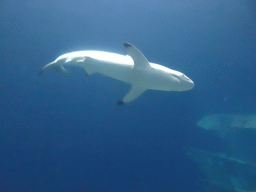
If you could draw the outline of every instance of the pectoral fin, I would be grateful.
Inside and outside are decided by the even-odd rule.
[[[150,67],[150,65],[148,61],[141,51],[133,45],[132,45],[128,43],[124,43],[124,47],[125,47],[127,52],[132,58],[134,62],[134,68],[142,68],[146,69],[146,68]]]
[[[135,86],[132,86],[130,90],[125,96],[123,99],[117,102],[118,105],[123,105],[124,103],[128,103],[134,100],[145,92],[147,90],[144,88],[139,87]]]

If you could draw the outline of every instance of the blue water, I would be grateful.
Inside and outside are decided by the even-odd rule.
[[[201,175],[197,164],[185,154],[187,147],[216,151],[221,151],[224,144],[218,138],[199,129],[196,124],[201,117],[209,113],[255,113],[256,97],[255,79],[256,64],[256,5],[254,0],[194,0],[152,1],[136,0],[125,1],[75,0],[58,1],[52,0],[25,0],[21,1],[4,0],[0,2],[0,145],[0,192],[60,191],[89,192],[184,192],[203,191],[198,184],[198,179]],[[172,92],[148,91],[135,101],[125,106],[117,106],[116,102],[128,92],[129,86],[121,82],[97,74],[90,77],[86,76],[83,70],[71,68],[71,77],[49,71],[42,76],[37,76],[38,71],[46,64],[56,59],[59,55],[69,52],[83,50],[98,50],[126,54],[123,43],[129,42],[137,46],[151,62],[158,63],[184,73],[195,82],[195,89],[185,92]]]

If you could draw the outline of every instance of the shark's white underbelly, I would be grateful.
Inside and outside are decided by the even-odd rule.
[[[86,70],[88,74],[98,73],[107,76],[124,82],[130,84],[136,84],[137,86],[146,87],[149,89],[166,90],[166,89],[161,82],[158,74],[154,73],[149,73],[151,72],[145,69],[139,70],[140,69],[134,70],[134,61],[130,56],[126,55],[122,55],[104,52],[94,51],[87,51],[82,54],[86,58],[83,63],[75,62],[72,64],[77,65]],[[158,81],[155,81],[157,77]],[[156,83],[159,81],[161,83]]]
[[[122,81],[127,82],[125,83],[130,83],[131,76],[132,74],[133,64],[132,62],[128,63],[117,63],[101,60],[96,60],[90,61],[90,59],[87,63],[86,61],[84,65],[85,70],[88,70],[94,73],[99,73],[106,76]]]
[[[93,72],[94,73],[99,73],[106,76],[122,81],[129,84],[137,84],[137,86],[145,87],[148,89],[162,90],[166,90],[165,84],[160,81],[161,78],[158,77],[158,74],[152,73],[151,75],[148,71],[142,70],[138,70],[138,68],[135,72],[133,69],[134,65],[135,64],[131,63],[122,64],[122,62],[118,63],[113,63],[106,61],[101,60],[99,61],[95,60],[92,62],[85,63],[85,69]]]
[[[60,56],[54,61],[44,66],[39,73],[40,76],[46,69],[50,68],[54,70],[59,72],[68,73],[64,65],[71,65],[80,67],[86,70],[87,74],[90,75],[94,73],[98,73],[118,80],[122,81],[131,85],[130,91],[126,94],[124,98],[117,103],[119,105],[130,102],[134,100],[139,96],[149,89],[157,90],[174,91],[183,91],[192,89],[194,85],[193,81],[180,72],[173,70],[158,64],[148,62],[148,61],[141,51],[134,46],[126,42],[124,45],[128,54],[129,55],[122,55],[114,53],[105,52],[99,51],[80,51],[68,53]]]

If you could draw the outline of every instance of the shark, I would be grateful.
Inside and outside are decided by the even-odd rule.
[[[97,73],[122,81],[131,85],[129,92],[121,99],[116,103],[119,105],[129,103],[135,100],[147,90],[176,91],[184,91],[191,90],[194,86],[194,82],[184,74],[178,71],[166,67],[159,64],[149,62],[147,59],[139,49],[130,43],[124,43],[124,46],[128,54],[124,55],[114,53],[99,51],[78,51],[65,54],[62,55],[52,62],[46,65],[39,71],[39,75],[43,74],[46,70],[51,69],[55,71],[67,74],[69,73],[65,67],[69,65],[79,67],[85,70],[85,71],[88,76]]]

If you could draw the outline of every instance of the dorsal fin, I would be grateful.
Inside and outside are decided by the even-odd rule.
[[[134,62],[134,68],[146,68],[150,67],[150,65],[148,61],[141,51],[139,49],[132,45],[128,43],[124,43],[124,47],[125,47],[127,52],[132,58]]]

